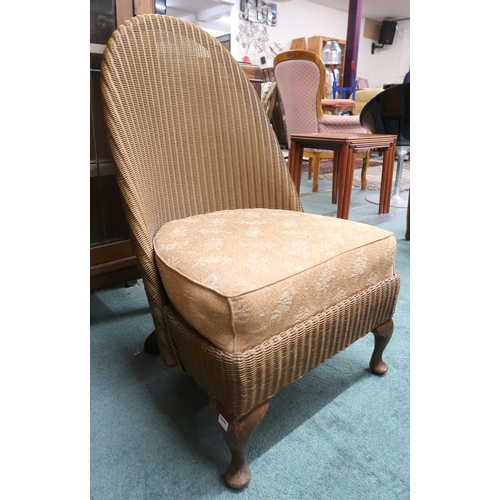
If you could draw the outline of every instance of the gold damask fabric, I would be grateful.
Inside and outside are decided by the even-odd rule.
[[[171,301],[186,321],[202,335],[220,349],[229,353],[239,353],[258,345],[264,341],[382,280],[394,276],[395,234],[376,227],[340,219],[299,212],[265,209],[239,209],[202,214],[166,223],[158,231],[154,239],[154,251],[162,282]]]

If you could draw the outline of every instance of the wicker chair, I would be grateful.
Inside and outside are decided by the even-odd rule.
[[[277,82],[265,82],[262,86],[262,93],[261,98],[262,104],[271,123],[275,104],[277,89]]]
[[[271,123],[280,145],[281,149],[289,149],[286,130],[286,125],[283,118],[284,117],[283,104],[279,93],[279,89],[275,88],[275,101],[271,116]],[[274,67],[264,67],[266,68],[261,68],[262,78],[264,82],[275,82],[274,71]]]
[[[192,377],[207,394],[232,455],[225,477],[230,488],[243,488],[251,478],[244,451],[249,437],[267,411],[269,398],[369,332],[375,332],[375,345],[369,368],[380,375],[388,369],[381,355],[391,336],[400,279],[393,269],[396,240],[392,233],[365,224],[304,213],[275,136],[261,102],[243,71],[225,48],[201,28],[179,19],[152,14],[137,16],[125,22],[112,35],[103,56],[101,86],[111,149],[116,165],[116,173],[155,326],[154,337],[149,338],[148,352],[157,345],[166,366],[176,365]]]
[[[322,105],[322,97],[326,79],[326,72],[324,64],[319,56],[309,50],[290,50],[278,54],[274,60],[274,73],[283,102],[289,148],[291,134],[309,133],[335,133],[340,134],[369,133],[360,123],[359,116],[328,115],[323,113]],[[318,189],[320,159],[333,159],[333,151],[306,149],[303,156],[309,159],[309,178],[312,178],[312,191],[317,193]],[[356,153],[356,157],[363,159],[361,178],[361,189],[366,191],[367,183],[367,171],[371,151]]]

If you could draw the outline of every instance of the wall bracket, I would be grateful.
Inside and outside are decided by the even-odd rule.
[[[372,43],[371,54],[374,54],[375,49],[384,48],[384,44],[383,44],[379,46],[378,46],[374,43]]]

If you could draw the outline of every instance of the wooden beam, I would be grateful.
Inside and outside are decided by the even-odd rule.
[[[365,22],[363,36],[370,39],[374,40],[378,43],[378,40],[381,28],[381,23],[380,23],[366,19]]]
[[[133,0],[116,0],[115,13],[116,11],[116,19],[117,27],[124,23],[127,20],[132,18],[134,14],[133,11],[134,6],[133,5]]]
[[[137,15],[153,13],[155,13],[154,0],[134,0],[134,10],[135,10],[134,14]]]

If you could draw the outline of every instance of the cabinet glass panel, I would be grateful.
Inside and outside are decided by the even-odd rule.
[[[90,43],[101,44],[106,44],[116,26],[115,11],[115,0],[90,0]]]
[[[129,230],[123,210],[119,191],[115,175],[114,166],[110,149],[106,137],[106,132],[100,87],[100,65],[102,58],[102,54],[91,54],[90,61],[90,246],[92,247],[129,239]]]

